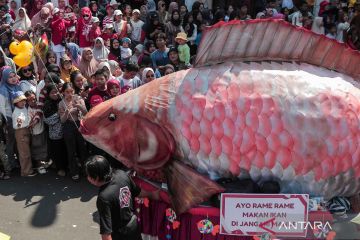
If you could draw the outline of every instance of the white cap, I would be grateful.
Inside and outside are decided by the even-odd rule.
[[[114,11],[114,16],[121,15],[123,15],[122,11],[118,9]]]
[[[99,18],[97,17],[93,17],[92,16],[91,23],[95,23],[100,22]]]
[[[67,29],[69,32],[75,32],[76,30],[75,26],[72,26]]]
[[[52,12],[52,15],[54,15],[60,12],[59,8],[54,8]]]
[[[113,5],[111,6],[115,5],[119,5],[119,3],[115,0],[111,0],[109,4],[109,5]]]
[[[140,14],[140,10],[139,9],[135,9],[131,12],[133,13],[137,13]]]
[[[111,28],[113,28],[113,24],[109,23],[105,25],[105,27],[106,29]]]

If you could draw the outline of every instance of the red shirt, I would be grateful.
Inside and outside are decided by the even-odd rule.
[[[98,95],[105,101],[111,98],[111,97],[107,90],[103,91],[99,90],[97,87],[93,87],[90,91],[88,95],[88,99],[91,99],[92,96],[97,95]]]
[[[96,38],[101,36],[101,32],[100,27],[95,28],[97,29],[91,28],[88,35],[88,41],[92,44],[94,43]]]
[[[52,34],[52,41],[54,45],[56,45],[61,44],[62,40],[66,37],[66,29],[72,25],[73,23],[73,21],[69,21],[59,18],[54,19],[51,24]]]

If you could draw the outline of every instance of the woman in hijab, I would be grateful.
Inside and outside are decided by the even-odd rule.
[[[141,79],[144,84],[149,82],[155,79],[155,74],[152,68],[145,68],[142,73],[142,77]]]
[[[66,55],[62,58],[61,59],[60,63],[61,73],[60,77],[63,81],[68,82],[70,82],[70,77],[71,73],[77,70],[78,70],[73,64],[72,60]]]
[[[31,27],[34,28],[39,24],[42,27],[46,27],[49,25],[50,21],[49,21],[51,16],[51,12],[52,6],[50,5],[45,4],[42,8],[38,13],[34,15],[31,21]]]
[[[159,19],[162,24],[165,24],[167,21],[169,17],[168,16],[168,12],[166,10],[166,6],[165,1],[161,0],[158,3],[158,12],[157,10],[159,17]]]
[[[148,12],[147,7],[146,5],[142,5],[140,8],[140,20],[144,22],[145,23],[147,19],[147,14]]]
[[[108,58],[109,50],[105,47],[104,42],[104,40],[100,37],[99,37],[95,39],[95,42],[93,50],[93,55],[95,59],[96,60],[100,62],[102,61],[106,61]]]
[[[16,14],[16,18],[14,23],[12,27],[13,30],[20,30],[27,31],[30,29],[31,25],[31,21],[26,12],[25,8],[19,8],[19,9]]]
[[[66,44],[65,51],[66,55],[70,58],[75,66],[76,67],[78,67],[81,58],[80,54],[80,50],[79,46],[76,43],[70,42]]]
[[[43,109],[44,117],[44,122],[48,125],[49,137],[49,148],[51,156],[50,156],[55,162],[56,167],[58,172],[56,173],[60,176],[65,176],[65,171],[67,167],[67,160],[66,147],[65,142],[63,136],[63,129],[58,112],[58,105],[61,99],[60,94],[55,84],[51,84],[45,89],[48,93],[44,105]]]
[[[147,8],[148,12],[151,12],[156,11],[156,4],[154,0],[147,0]]]
[[[92,1],[89,3],[89,7],[93,17],[99,17],[97,18],[102,19],[104,16],[104,14],[102,14],[99,8],[99,6],[97,2],[96,1]]]
[[[114,60],[118,62],[119,64],[121,61],[121,53],[120,44],[119,40],[115,38],[110,40],[110,52],[108,56],[109,61],[110,60]]]
[[[79,69],[84,77],[87,79],[88,83],[90,83],[91,77],[96,71],[98,69],[97,67],[98,63],[95,59],[93,55],[93,52],[91,48],[84,48],[82,54],[81,60],[79,64]]]
[[[105,73],[106,71],[108,76],[107,80],[115,79],[114,78],[113,74],[112,76],[111,68],[108,62],[102,62],[98,65],[98,69],[101,69],[105,71]]]
[[[168,39],[168,43],[172,44],[173,46],[176,44],[175,40],[175,36],[180,32],[184,32],[184,30],[181,24],[180,14],[178,10],[174,10],[172,13],[171,20],[167,23],[166,24],[165,32]]]
[[[7,131],[6,138],[6,152],[9,158],[9,161],[12,168],[14,168],[19,165],[16,164],[14,156],[15,138],[15,132],[13,128],[12,121],[12,114],[14,107],[12,103],[14,99],[12,99],[16,92],[21,91],[21,88],[19,84],[19,77],[16,73],[16,71],[11,68],[7,66],[3,68],[1,75],[0,90],[0,111],[1,115],[5,117],[6,121],[6,127]]]
[[[179,7],[177,2],[172,2],[169,4],[168,13],[168,21],[170,21],[172,17],[173,11],[175,10],[179,10]]]

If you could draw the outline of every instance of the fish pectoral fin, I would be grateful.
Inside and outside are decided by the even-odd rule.
[[[167,180],[169,195],[170,195],[171,202],[176,213],[180,214],[185,212],[191,208],[209,199],[213,195],[219,193],[224,192],[224,188],[223,188],[205,176],[200,174],[188,166],[178,161],[174,160],[165,166],[164,170],[164,174]]]

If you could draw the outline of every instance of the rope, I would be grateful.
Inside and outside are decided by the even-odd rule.
[[[46,67],[45,68],[45,69],[51,81],[54,85],[56,89],[57,90],[61,100],[62,101],[64,102],[66,110],[69,111],[69,114],[71,118],[75,125],[76,125],[77,129],[79,129],[79,127],[74,118],[70,112],[69,109],[69,105],[66,104],[65,100],[60,91],[58,88],[57,83],[56,85],[52,78],[50,74],[48,73],[50,73]],[[35,52],[39,58],[44,67],[45,65],[45,64],[41,57],[40,53],[36,50],[35,46],[33,41],[27,31],[26,33],[33,46],[33,48]]]

